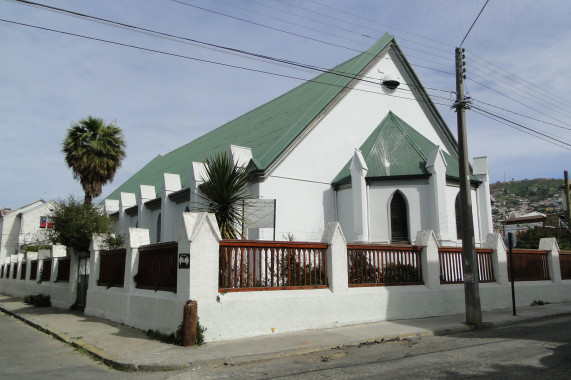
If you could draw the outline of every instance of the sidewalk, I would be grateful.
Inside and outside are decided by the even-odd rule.
[[[324,350],[345,345],[354,345],[364,342],[400,337],[438,335],[442,335],[456,332],[469,331],[470,327],[464,324],[465,314],[448,316],[374,323],[321,330],[314,330],[211,343],[187,348],[170,345],[148,339],[142,331],[103,319],[52,307],[38,308],[25,304],[22,299],[0,295],[0,310],[16,317],[37,328],[79,348],[86,350],[116,369],[131,371],[149,371],[182,369],[217,363],[236,364],[266,360],[286,356]],[[511,308],[483,313],[483,319],[486,326],[495,327],[569,315],[571,315],[571,302],[538,306],[517,308],[517,317],[512,316]]]

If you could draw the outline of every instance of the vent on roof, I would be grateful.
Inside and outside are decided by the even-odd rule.
[[[400,82],[396,76],[390,73],[385,73],[382,77],[381,81],[382,85],[386,87],[391,90],[395,90],[400,84]]]

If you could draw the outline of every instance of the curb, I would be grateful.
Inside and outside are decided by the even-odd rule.
[[[52,337],[77,349],[85,351],[91,357],[116,370],[127,372],[143,371],[154,372],[178,370],[188,369],[190,365],[139,365],[131,363],[123,363],[109,356],[102,351],[78,339],[73,339],[65,334],[53,329],[48,329],[17,313],[15,313],[7,309],[0,304],[0,311],[15,318],[40,331]]]
[[[561,312],[551,315],[500,321],[496,322],[485,322],[480,328],[467,325],[461,325],[454,327],[435,330],[429,330],[413,333],[406,333],[384,336],[347,343],[340,345],[324,345],[285,350],[277,352],[242,356],[224,359],[220,358],[200,360],[186,364],[160,365],[147,364],[143,365],[121,362],[111,357],[102,351],[78,339],[74,339],[56,330],[44,327],[35,322],[7,309],[0,304],[0,311],[18,319],[32,327],[62,342],[70,345],[76,349],[83,351],[94,359],[99,361],[113,369],[126,372],[154,372],[183,370],[204,365],[221,364],[233,366],[263,362],[291,356],[307,354],[337,349],[358,347],[364,345],[374,344],[415,337],[442,336],[485,329],[506,327],[526,323],[530,323],[570,316],[571,312]]]

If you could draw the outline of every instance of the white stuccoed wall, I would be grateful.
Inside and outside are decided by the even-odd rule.
[[[280,237],[283,233],[292,232],[298,240],[319,241],[327,223],[335,221],[335,197],[329,185],[335,176],[352,156],[355,149],[360,147],[365,140],[385,117],[389,111],[392,111],[434,143],[446,151],[445,145],[433,128],[436,122],[432,115],[426,110],[426,106],[416,101],[389,96],[376,86],[360,82],[350,91],[316,123],[313,128],[283,160],[260,186],[260,197],[268,199],[278,199],[277,231],[276,236]],[[401,79],[401,88],[408,88],[412,81],[397,61],[395,65],[395,55],[391,52],[377,60],[365,75],[373,81],[380,80],[383,72],[394,72]],[[380,93],[370,93],[371,89]],[[344,231],[349,235],[354,234]]]
[[[8,262],[12,260],[12,265],[17,265],[17,279],[12,279],[12,272],[10,272],[10,278],[7,278],[5,273],[4,277],[0,279],[0,293],[8,295],[23,298],[27,295],[45,294],[51,297],[52,306],[67,309],[71,307],[76,301],[78,264],[77,255],[72,254],[68,255],[66,248],[67,247],[56,245],[49,250],[41,250],[38,252],[27,252],[24,258],[24,254],[5,259],[5,269]],[[69,282],[56,282],[58,270],[58,264],[59,260],[65,258],[71,258]],[[43,261],[49,258],[52,262],[50,281],[45,281],[38,283],[40,272],[43,267]],[[31,264],[34,260],[38,262],[36,279],[30,279],[31,275]],[[26,270],[25,279],[21,279],[22,262],[26,261]],[[2,261],[0,258],[0,265]]]
[[[124,288],[109,288],[97,285],[100,240],[95,239],[92,247],[90,283],[85,313],[105,318],[145,330],[150,328],[167,333],[175,331],[181,322],[185,302],[190,299],[198,301],[198,312],[201,324],[208,328],[205,335],[206,341],[217,341],[311,329],[316,329],[380,321],[465,313],[463,284],[442,285],[439,280],[438,243],[433,231],[420,231],[416,237],[416,244],[423,247],[422,257],[424,285],[371,287],[347,287],[347,251],[345,239],[339,223],[328,223],[323,234],[323,241],[328,243],[327,259],[329,282],[329,289],[230,292],[225,294],[218,293],[219,232],[213,215],[202,213],[186,213],[182,216],[178,234],[178,253],[190,254],[190,269],[178,269],[177,293],[137,289],[132,278],[137,269],[138,247],[149,242],[148,230],[129,228],[128,249]],[[545,239],[540,243],[542,248],[548,250],[550,281],[515,282],[517,306],[528,306],[534,299],[549,302],[571,302],[571,280],[562,280],[559,269],[558,247],[554,239]],[[511,291],[507,278],[505,246],[498,234],[489,234],[486,245],[494,250],[494,267],[496,282],[480,284],[482,310],[509,308],[511,304]],[[21,281],[2,278],[0,282],[0,290],[5,293]]]

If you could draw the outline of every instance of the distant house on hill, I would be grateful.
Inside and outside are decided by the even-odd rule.
[[[45,232],[53,227],[49,216],[54,206],[52,201],[47,202],[42,200],[38,200],[27,205],[14,210],[10,209],[4,209],[1,214],[0,219],[0,259],[16,254],[20,251],[21,246],[39,243],[45,243],[46,236]]]
[[[390,243],[414,241],[418,231],[432,229],[442,245],[459,244],[458,168],[457,143],[392,35],[385,34],[368,50],[238,118],[163,156],[159,155],[104,199],[106,210],[118,218],[120,232],[124,233],[128,227],[149,228],[151,242],[175,240],[182,212],[195,210],[197,186],[204,180],[204,161],[218,152],[226,151],[241,165],[248,166],[258,177],[250,192],[256,199],[275,200],[275,225],[247,228],[248,238],[269,240],[291,234],[298,240],[320,240],[327,222],[339,221],[347,241]],[[471,177],[473,209],[476,242],[482,243],[492,228],[487,158],[474,159]]]
[[[525,214],[520,214],[515,212],[511,212],[506,220],[502,222],[503,227],[502,229],[502,233],[504,237],[509,233],[512,232],[516,234],[523,231],[537,227],[544,227],[547,217],[545,214],[538,212],[533,212]]]

